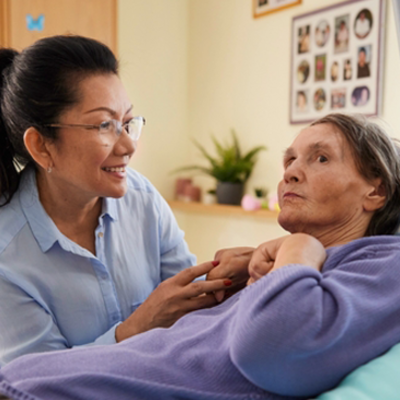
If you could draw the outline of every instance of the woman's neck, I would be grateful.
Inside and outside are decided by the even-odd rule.
[[[36,175],[39,198],[43,207],[47,213],[61,232],[70,239],[95,254],[94,238],[94,234],[102,208],[102,200],[100,197],[92,198],[83,198],[83,196],[60,187],[52,182],[39,171]]]
[[[352,226],[336,227],[328,229],[323,229],[309,233],[313,236],[319,240],[323,245],[326,248],[337,246],[341,245],[346,244],[354,240],[364,237],[368,226],[369,225],[361,222]]]

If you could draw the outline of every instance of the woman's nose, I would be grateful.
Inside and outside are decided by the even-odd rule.
[[[114,146],[114,151],[119,155],[127,155],[130,157],[133,155],[137,147],[137,140],[132,140],[132,139],[125,130],[123,130],[117,140]]]
[[[302,179],[303,173],[301,167],[301,166],[298,160],[294,160],[290,165],[286,167],[284,174],[284,178],[285,182],[298,182]]]

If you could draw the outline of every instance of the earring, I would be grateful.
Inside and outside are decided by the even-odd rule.
[[[50,174],[52,171],[52,167],[48,167],[47,170],[48,173]]]

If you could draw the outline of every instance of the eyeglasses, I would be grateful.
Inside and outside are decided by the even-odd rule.
[[[117,120],[112,119],[107,121],[105,121],[98,125],[90,124],[49,124],[43,125],[48,127],[63,128],[82,128],[90,130],[98,130],[100,137],[108,143],[117,141],[122,133],[123,129],[133,141],[136,141],[141,137],[142,129],[146,122],[144,117],[140,116],[136,116],[127,122],[123,123]]]

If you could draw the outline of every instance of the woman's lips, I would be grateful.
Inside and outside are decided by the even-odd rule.
[[[301,196],[293,192],[288,192],[284,193],[283,197],[284,199],[289,198],[300,198]]]
[[[106,167],[102,167],[102,170],[107,173],[113,176],[120,178],[125,178],[126,174],[126,167],[125,165],[122,165],[118,166],[114,166]]]

